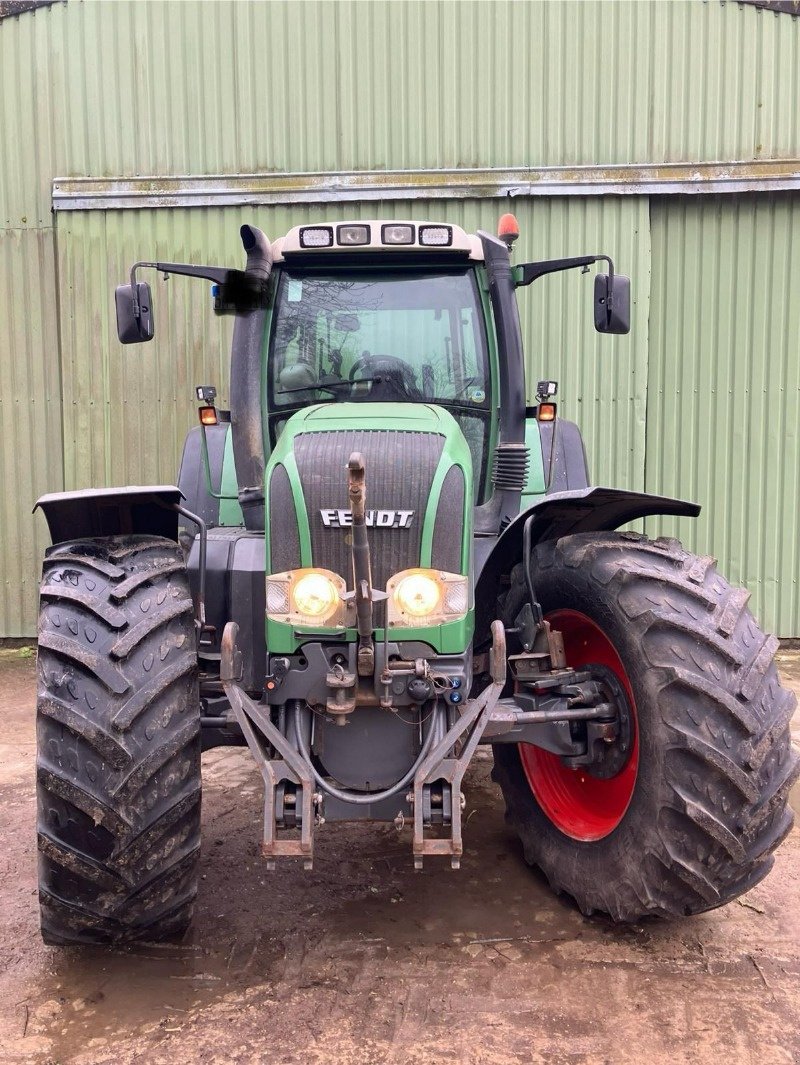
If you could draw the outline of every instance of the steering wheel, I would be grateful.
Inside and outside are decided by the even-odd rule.
[[[354,362],[349,373],[349,380],[353,382],[358,372],[366,369],[370,376],[378,376],[382,373],[390,375],[385,383],[394,386],[395,391],[401,390],[407,394],[409,398],[421,398],[414,373],[410,366],[401,358],[388,355],[373,355],[365,353]]]

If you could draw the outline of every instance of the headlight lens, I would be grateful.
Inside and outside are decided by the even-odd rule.
[[[394,591],[395,601],[399,609],[414,617],[423,617],[434,613],[439,606],[442,596],[440,583],[431,576],[424,573],[410,573],[399,581]]]
[[[273,620],[302,625],[324,625],[330,627],[340,627],[346,623],[347,606],[341,597],[345,591],[344,579],[329,571],[320,569],[299,569],[267,576],[266,597],[267,615]]]
[[[392,577],[387,585],[388,601],[388,619],[390,627],[423,627],[455,620],[465,616],[469,607],[468,578],[462,575],[418,568],[400,572]]]
[[[292,595],[297,612],[316,618],[322,618],[328,615],[335,607],[339,597],[337,587],[331,579],[320,573],[311,572],[297,580],[292,590]]]

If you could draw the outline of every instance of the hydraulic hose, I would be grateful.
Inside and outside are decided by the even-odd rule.
[[[396,783],[383,791],[371,793],[355,792],[337,788],[324,779],[312,764],[310,751],[306,743],[302,728],[302,706],[295,707],[294,721],[298,748],[301,755],[311,768],[312,775],[320,789],[341,801],[356,805],[369,805],[392,797],[406,787],[414,777],[418,769],[433,747],[436,731],[435,727],[440,705],[437,700],[428,733],[423,742],[419,755],[407,773]]]

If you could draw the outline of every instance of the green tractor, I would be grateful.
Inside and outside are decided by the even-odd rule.
[[[762,633],[747,608],[748,592],[730,587],[710,558],[691,555],[677,541],[615,530],[651,514],[696,516],[698,505],[669,498],[591,486],[580,431],[556,412],[556,382],[539,382],[536,403],[528,407],[516,290],[553,271],[607,264],[594,278],[594,325],[603,334],[629,331],[630,284],[603,254],[511,265],[516,223],[505,215],[496,236],[451,225],[384,220],[298,226],[271,244],[257,228],[242,226],[246,269],[138,262],[115,295],[120,341],[147,342],[154,330],[150,287],[136,277],[141,267],[211,280],[216,312],[234,314],[229,412],[216,408],[214,387],[198,386],[200,424],[187,435],[177,484],[51,494],[39,500],[53,539],[43,563],[38,663],[38,831],[42,933],[48,943],[120,942],[178,935],[189,925],[195,895],[200,844],[201,750],[220,745],[247,745],[265,781],[262,853],[270,869],[285,855],[312,867],[316,831],[334,832],[333,822],[368,818],[407,827],[414,866],[444,858],[457,869],[463,852],[465,774],[479,744],[492,744],[495,778],[527,859],[587,914],[601,912],[618,921],[698,913],[726,903],[762,880],[793,821],[786,800],[799,768],[788,730],[795,699],[780,683],[773,659],[778,641]]]

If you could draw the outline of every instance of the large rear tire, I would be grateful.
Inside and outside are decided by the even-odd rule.
[[[557,757],[526,745],[494,745],[495,778],[504,792],[508,818],[520,836],[527,862],[542,869],[554,890],[571,895],[584,913],[603,912],[623,922],[649,915],[688,915],[723,905],[758,883],[772,867],[774,850],[790,830],[793,819],[787,796],[800,771],[800,761],[791,744],[789,727],[795,696],[781,686],[773,659],[778,640],[761,632],[746,605],[749,593],[731,587],[716,571],[713,559],[693,556],[674,540],[651,541],[636,534],[598,533],[577,535],[537,546],[533,563],[534,584],[545,613],[564,632],[568,665],[598,662],[615,673],[632,700],[635,731],[623,766],[611,780],[566,768]],[[502,619],[511,626],[527,596],[519,567],[499,605]]]
[[[37,766],[39,885],[42,936],[47,944],[116,943],[139,939],[157,940],[174,936],[188,928],[196,891],[200,833],[200,722],[193,607],[181,551],[173,541],[141,535],[72,541],[52,548],[44,560],[39,627],[37,726]]]

